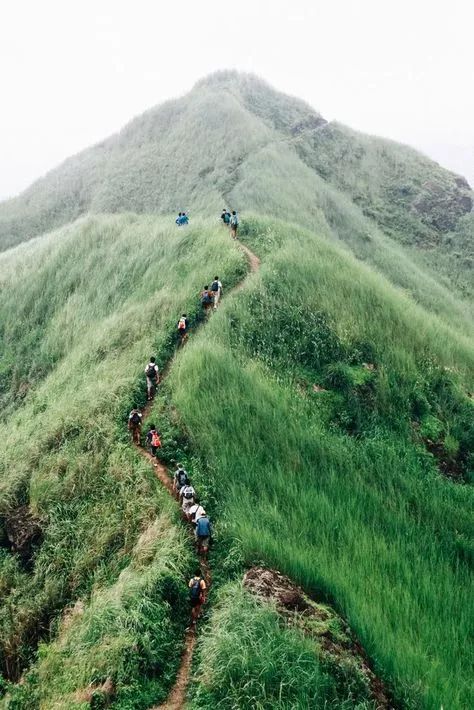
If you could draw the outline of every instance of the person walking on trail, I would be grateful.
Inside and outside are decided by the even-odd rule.
[[[158,450],[162,446],[160,437],[158,433],[154,424],[150,424],[150,428],[146,436],[146,441],[152,455],[156,457]]]
[[[192,525],[196,525],[199,518],[206,515],[206,512],[202,505],[199,502],[197,498],[195,498],[195,503],[190,507],[189,512],[190,517]]]
[[[231,215],[229,211],[225,208],[222,210],[221,219],[223,224],[227,227],[229,226],[231,218]]]
[[[200,295],[201,300],[201,304],[204,309],[207,310],[212,306],[213,302],[213,296],[210,290],[208,285],[205,285],[203,290]]]
[[[159,382],[159,369],[156,363],[156,357],[151,357],[149,362],[145,369],[146,380],[147,384],[147,397],[148,401],[152,400],[156,391],[156,388]]]
[[[190,596],[190,601],[192,612],[192,623],[195,624],[200,612],[202,606],[205,601],[206,583],[201,574],[201,570],[199,568],[195,570],[195,575],[190,580],[188,584]]]
[[[181,215],[181,226],[185,226],[189,224],[189,218],[188,216],[184,211]]]
[[[132,439],[135,445],[140,445],[141,441],[141,434],[142,414],[135,404],[129,415],[128,422],[128,428],[132,436]]]
[[[177,226],[181,226],[182,224],[182,214],[183,213],[179,212],[178,216],[175,221],[175,222]]]
[[[183,345],[188,338],[189,322],[186,314],[182,314],[178,322],[177,329],[178,329],[179,345]]]
[[[218,276],[215,276],[213,281],[211,285],[211,293],[213,298],[214,310],[217,310],[218,305],[221,297],[223,288]]]
[[[211,536],[211,525],[210,521],[208,517],[205,513],[199,517],[196,522],[195,535],[197,544],[198,554],[206,555],[209,549],[210,540]]]
[[[188,475],[182,464],[178,463],[177,468],[174,474],[174,488],[177,496],[179,497],[180,492],[183,487],[191,483]]]
[[[189,512],[190,508],[194,505],[195,501],[195,496],[196,494],[194,488],[188,483],[181,488],[179,495],[179,501],[181,505],[183,513],[189,521]]]
[[[232,213],[230,220],[230,225],[231,235],[233,239],[237,239],[237,232],[239,224],[239,221],[238,216],[235,210],[233,210]]]

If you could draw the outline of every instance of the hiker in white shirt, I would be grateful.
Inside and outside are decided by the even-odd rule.
[[[213,282],[212,282],[210,291],[212,292],[213,300],[213,304],[214,310],[218,310],[217,309],[222,292],[223,288],[218,276],[215,276]]]

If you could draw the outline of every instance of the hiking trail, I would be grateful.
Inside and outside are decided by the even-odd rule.
[[[189,683],[192,657],[197,638],[196,631],[196,624],[190,624],[186,631],[184,648],[175,682],[167,698],[162,704],[154,706],[149,710],[180,710],[185,707],[186,697],[186,691]],[[158,458],[153,456],[140,445],[134,444],[135,448],[150,462],[154,469],[155,475],[171,496],[175,499],[175,492],[173,486],[173,481],[170,477],[167,468]],[[249,274],[255,273],[259,270],[261,262],[258,256],[242,243],[238,242],[238,247],[247,257],[250,270],[242,280],[227,293],[231,293],[241,290],[244,286]],[[206,583],[206,599],[212,584],[211,571],[206,556],[198,553],[202,577]],[[142,417],[142,423],[149,417],[154,401],[150,400],[141,411]],[[163,370],[160,379],[160,384],[167,377],[175,357],[175,353]],[[189,532],[192,536],[192,528]]]

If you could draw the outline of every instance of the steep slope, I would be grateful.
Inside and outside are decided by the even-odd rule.
[[[241,233],[263,260],[260,272],[249,277],[246,289],[228,297],[200,334],[194,335],[170,371],[169,388],[152,412],[163,434],[165,457],[185,459],[216,523],[215,584],[227,590],[198,651],[220,664],[217,640],[236,581],[255,560],[280,568],[316,597],[330,599],[362,640],[379,674],[390,684],[399,703],[408,707],[469,706],[470,543],[468,511],[472,501],[472,403],[473,369],[472,340],[421,308],[412,298],[322,236],[279,221],[251,218]],[[186,617],[185,578],[190,570],[191,552],[173,511],[124,435],[125,416],[134,399],[143,400],[143,363],[154,350],[163,364],[173,352],[173,326],[180,311],[199,314],[198,290],[217,271],[228,288],[242,279],[248,265],[223,228],[202,220],[186,231],[156,217],[126,215],[90,218],[0,256],[4,287],[0,309],[9,355],[1,384],[6,410],[0,433],[4,445],[0,459],[0,659],[4,685],[31,669],[22,683],[9,686],[20,708],[69,707],[86,703],[90,687],[100,695],[111,678],[117,708],[145,708],[165,697],[177,665]],[[367,697],[364,682],[355,693],[353,669],[336,683],[312,643],[292,632],[286,637],[273,613],[254,611],[256,623],[274,633],[273,655],[265,666],[265,685],[252,685],[253,696],[267,708],[278,687],[283,707],[302,695],[286,684],[290,661],[295,674],[306,673],[322,708],[329,698]],[[251,634],[231,649],[234,658],[257,652]],[[193,693],[202,700],[209,691],[208,679],[200,670]],[[235,694],[245,693],[245,684],[236,669]],[[252,606],[242,598],[239,608],[244,616]]]
[[[226,567],[237,569],[242,558],[247,565],[263,560],[290,575],[307,589],[335,602],[370,652],[380,674],[393,682],[397,702],[406,707],[469,707],[473,700],[468,678],[473,649],[468,639],[472,622],[470,592],[472,581],[470,532],[473,487],[453,484],[462,468],[467,480],[472,482],[474,441],[472,391],[474,364],[472,340],[464,339],[347,255],[309,234],[265,221],[246,238],[263,258],[262,268],[245,293],[230,302],[187,349],[172,375],[171,399],[195,451],[201,452],[202,462],[198,484],[207,488],[221,522],[220,534],[228,540]],[[217,675],[233,688],[232,669],[214,655],[220,634],[210,631],[208,645],[203,647],[204,660],[197,693],[206,709],[223,696],[212,680]],[[252,641],[233,642],[232,663],[252,652]]]
[[[152,109],[126,126],[120,133],[70,159],[28,189],[23,195],[0,205],[0,243],[4,248],[68,222],[86,212],[170,212],[184,208],[197,212],[218,211],[228,200],[240,209],[255,210],[322,229],[344,241],[358,252],[366,250],[368,240],[378,242],[378,230],[401,244],[433,248],[440,244],[445,233],[453,236],[442,244],[444,252],[465,251],[456,231],[460,218],[472,209],[472,194],[466,182],[409,148],[356,133],[336,124],[329,124],[307,104],[277,92],[255,77],[224,71],[198,83],[188,95]],[[463,289],[468,288],[464,270],[453,269],[448,259],[441,269]],[[355,216],[360,228],[350,235],[341,222],[350,223]],[[436,269],[440,264],[431,259],[431,266]]]
[[[181,634],[188,619],[183,577],[190,572],[190,545],[178,523],[176,512],[128,441],[123,421],[134,397],[143,401],[142,363],[155,350],[162,364],[173,350],[175,315],[188,308],[191,315],[201,283],[219,267],[221,278],[230,285],[245,275],[246,261],[220,232],[201,229],[178,234],[154,218],[122,217],[94,218],[0,257],[8,293],[7,304],[0,305],[1,316],[9,322],[11,297],[18,305],[19,328],[10,342],[11,362],[23,364],[23,369],[5,371],[2,387],[9,392],[19,374],[25,381],[21,397],[10,397],[8,415],[0,426],[3,445],[0,457],[0,666],[4,680],[17,681],[35,657],[38,642],[53,637],[70,623],[72,628],[68,643],[70,662],[64,670],[64,689],[81,687],[81,673],[94,683],[97,675],[112,676],[124,703],[130,695],[140,707],[164,697],[179,659]],[[62,612],[75,603],[82,613],[67,621]],[[43,672],[56,663],[53,651]],[[43,688],[45,697],[55,689]],[[90,679],[91,662],[96,676]]]

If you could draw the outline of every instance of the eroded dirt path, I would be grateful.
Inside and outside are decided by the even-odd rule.
[[[165,702],[160,705],[154,706],[149,710],[180,710],[185,707],[187,687],[189,683],[193,651],[196,643],[196,625],[192,624],[190,619],[190,625],[186,632],[184,648],[175,682]],[[156,476],[171,496],[175,498],[175,493],[172,480],[165,465],[143,448],[135,444],[140,454],[148,460],[153,467]],[[260,266],[260,259],[247,247],[239,242],[237,242],[239,248],[247,257],[251,273],[257,272]],[[202,576],[206,583],[206,598],[212,583],[212,574],[206,557],[200,554],[199,561]],[[143,422],[148,418],[152,410],[153,402],[149,401],[141,411]],[[161,382],[166,378],[174,360],[174,356],[162,371]],[[247,276],[229,292],[230,293],[240,290],[245,284]],[[192,526],[189,525],[190,534],[193,535]]]

